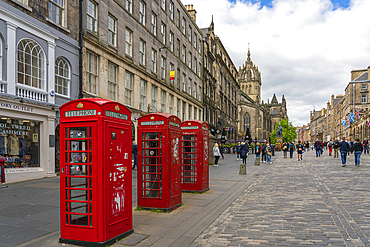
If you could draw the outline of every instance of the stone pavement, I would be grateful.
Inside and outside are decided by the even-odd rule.
[[[335,159],[326,153],[321,157],[316,158],[313,151],[303,153],[303,161],[298,162],[295,153],[293,159],[283,159],[282,155],[245,190],[190,246],[292,246],[370,246],[370,155],[362,155],[360,167],[354,166],[354,158],[352,154],[347,161],[347,166],[343,168],[340,159]]]
[[[133,219],[134,225],[134,233],[114,245],[115,247],[130,246],[189,246],[199,235],[205,229],[237,198],[241,195],[244,191],[269,165],[254,166],[254,154],[247,159],[247,175],[238,175],[240,162],[236,160],[236,155],[225,154],[225,159],[220,161],[220,166],[216,167],[210,166],[210,190],[203,194],[184,193],[181,207],[169,213],[160,213],[148,211],[134,211]],[[16,246],[23,247],[49,247],[72,246],[58,243],[60,235],[59,210],[59,177],[55,177],[12,184],[8,184],[8,188],[0,189],[0,247]],[[136,172],[133,171],[133,209],[137,208],[136,195]]]

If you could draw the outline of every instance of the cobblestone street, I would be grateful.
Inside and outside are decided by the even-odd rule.
[[[263,171],[253,183],[193,242],[192,246],[345,246],[369,246],[370,232],[370,155],[362,155],[360,168],[355,166],[353,154],[348,158],[346,167],[342,168],[340,158],[335,159],[324,151],[324,156],[316,158],[313,150],[303,153],[303,161],[297,161],[296,151],[293,159],[284,159],[281,154],[268,169]]]

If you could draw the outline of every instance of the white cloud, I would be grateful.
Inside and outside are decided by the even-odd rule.
[[[245,0],[237,0],[236,3],[231,3],[226,0],[183,0],[183,4],[193,4],[197,12],[197,23],[200,28],[209,27],[213,15],[216,35],[220,37],[229,54],[232,58],[237,68],[245,62],[249,42],[251,48],[252,60],[259,67],[262,77],[262,97],[266,102],[275,92],[280,102],[283,94],[287,100],[289,116],[294,125],[300,125],[307,124],[309,120],[309,110],[324,108],[332,93],[341,95],[350,79],[350,70],[367,68],[370,64],[370,23],[367,18],[370,7],[370,0],[352,0],[349,8],[345,9],[334,6],[330,0],[274,0],[271,7],[261,7],[260,3],[254,4]]]

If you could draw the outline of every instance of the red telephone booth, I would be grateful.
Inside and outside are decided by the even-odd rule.
[[[181,205],[182,200],[181,195],[180,164],[181,162],[181,131],[180,126],[181,122],[179,118],[171,114],[159,113],[154,113],[143,116],[138,119],[138,172],[137,176],[138,200],[138,206],[148,210],[154,208],[169,211]]]
[[[206,122],[194,120],[189,120],[181,123],[182,142],[182,158],[181,175],[182,191],[187,192],[203,192],[209,189],[209,134],[208,125]]]
[[[80,99],[71,101],[60,107],[60,203],[61,235],[60,242],[82,245],[106,245],[114,243],[117,239],[133,233],[132,224],[132,175],[131,154],[132,150],[131,135],[131,113],[129,109],[121,104],[110,100],[95,98],[93,99]]]

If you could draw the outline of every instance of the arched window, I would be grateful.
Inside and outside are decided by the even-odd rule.
[[[3,48],[2,37],[0,34],[0,80],[2,80],[2,73],[4,68],[3,67]],[[4,92],[2,90],[2,84],[0,85],[1,89],[0,92]]]
[[[17,71],[18,79],[17,83],[35,87],[40,89],[44,89],[45,79],[45,56],[41,46],[34,41],[30,39],[24,39],[19,42],[18,47],[17,56],[18,54],[18,64]]]
[[[62,95],[69,96],[70,76],[70,70],[69,66],[67,62],[64,58],[60,57],[58,57],[55,63],[55,92]]]
[[[246,112],[243,119],[243,127],[244,131],[247,131],[248,127],[250,130],[250,121],[251,123],[250,114],[247,112]]]

